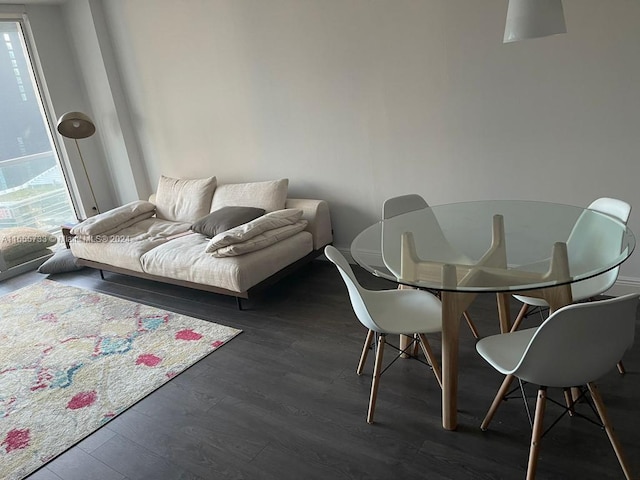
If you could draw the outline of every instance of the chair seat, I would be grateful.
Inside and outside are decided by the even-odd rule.
[[[479,354],[498,371],[504,374],[508,374],[513,372],[522,358],[525,351],[537,329],[531,328],[508,333],[486,337],[477,342],[476,347]]]
[[[367,308],[375,313],[376,328],[371,329],[380,333],[392,334],[423,333],[432,333],[441,332],[442,328],[441,311],[441,303],[438,298],[423,291],[406,289],[408,290],[388,290],[373,292],[369,292]]]
[[[572,298],[574,302],[578,302],[592,298],[600,294],[609,287],[608,285],[601,287],[597,285],[598,279],[589,279],[571,284]],[[531,306],[544,307],[549,307],[548,303],[542,298],[531,297],[519,295],[513,295],[513,297],[523,303],[525,303]]]
[[[549,306],[547,302],[543,299],[542,298],[530,297],[519,295],[513,295],[514,298],[523,303],[531,306],[542,307],[547,307]]]

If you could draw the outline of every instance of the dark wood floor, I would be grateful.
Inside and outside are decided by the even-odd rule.
[[[523,479],[527,461],[530,431],[521,400],[504,402],[488,433],[478,428],[502,378],[476,354],[470,332],[463,324],[460,363],[459,429],[454,433],[441,429],[439,387],[430,372],[416,360],[400,360],[383,375],[374,426],[365,422],[372,367],[370,358],[366,375],[357,377],[355,369],[365,332],[353,314],[344,285],[332,264],[317,261],[268,290],[265,296],[247,304],[248,310],[237,311],[234,299],[110,274],[105,282],[92,270],[48,277],[53,280],[107,293],[243,329],[242,334],[174,379],[32,475],[32,479],[307,479]],[[615,479],[624,478],[604,432],[585,420],[565,418],[543,439],[538,479]],[[598,383],[636,477],[640,474],[640,347],[637,343],[625,357],[627,376],[619,376],[614,369]],[[470,310],[483,336],[498,332],[494,296],[480,296]],[[34,272],[0,283],[1,294],[46,278]],[[389,285],[359,270],[361,281],[373,288],[383,288]],[[437,335],[431,343],[439,351]]]

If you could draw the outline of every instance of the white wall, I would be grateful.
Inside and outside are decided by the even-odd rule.
[[[322,198],[330,201],[337,247],[346,247],[360,230],[377,219],[383,199],[396,194],[418,191],[432,204],[477,199],[534,199],[583,205],[602,195],[622,198],[638,208],[631,215],[630,227],[640,235],[640,161],[640,88],[640,2],[625,0],[563,0],[568,34],[502,45],[506,0],[111,0],[102,2],[107,27],[140,151],[146,180],[152,189],[160,174],[188,177],[216,174],[221,182],[289,177],[291,195]],[[640,255],[636,254],[622,266],[620,281],[640,289]]]
[[[67,23],[79,69],[78,76],[83,78],[104,154],[106,159],[103,183],[111,186],[111,192],[116,204],[121,204],[144,197],[149,188],[146,172],[140,158],[137,137],[131,125],[130,115],[125,95],[122,91],[119,68],[113,53],[110,36],[106,29],[101,0],[71,0],[62,7]]]

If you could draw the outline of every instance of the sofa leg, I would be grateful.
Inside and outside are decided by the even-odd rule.
[[[243,310],[242,302],[242,298],[240,297],[235,297],[236,299],[237,306],[238,310]]]

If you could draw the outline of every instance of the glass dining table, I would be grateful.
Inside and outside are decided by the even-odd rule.
[[[625,223],[609,215],[581,207],[538,201],[486,200],[432,206],[383,220],[365,229],[352,242],[351,255],[357,263],[372,274],[401,284],[440,292],[442,303],[442,422],[445,429],[454,431],[457,427],[458,368],[458,343],[461,317],[479,293],[496,293],[500,331],[508,333],[510,326],[509,296],[515,293],[546,300],[552,312],[572,302],[571,284],[596,276],[617,267],[629,257],[635,248],[635,237]]]

